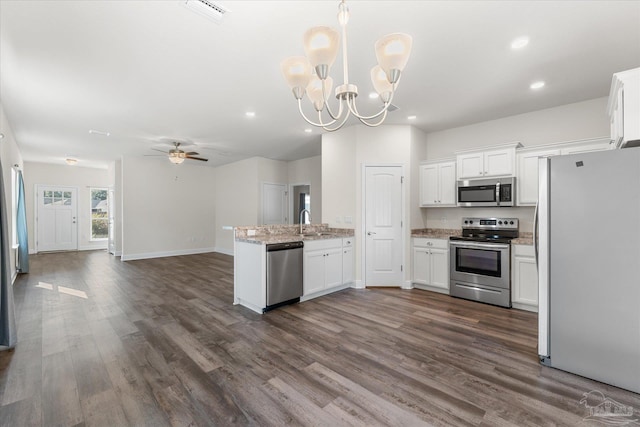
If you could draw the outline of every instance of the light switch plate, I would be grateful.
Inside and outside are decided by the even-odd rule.
[[[354,221],[353,220],[351,216],[345,216],[344,219],[345,223],[350,224]]]

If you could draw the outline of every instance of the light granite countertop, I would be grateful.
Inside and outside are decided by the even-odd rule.
[[[414,229],[411,233],[411,237],[417,237],[439,239],[448,239],[452,236],[459,236],[462,234],[461,229],[440,229],[427,228],[423,229]],[[531,232],[520,232],[518,238],[512,240],[511,243],[517,245],[533,245],[533,236]]]
[[[452,236],[460,236],[462,233],[461,229],[443,229],[426,228],[422,229],[413,229],[411,232],[411,237],[433,238],[436,239],[448,239]]]
[[[255,228],[259,227],[239,227],[236,233],[235,241],[254,244],[276,244],[280,243],[312,241],[351,237],[354,236],[354,229],[329,228],[320,224],[315,226],[305,226],[303,236],[297,233],[298,226],[283,226],[279,227],[275,226],[269,226],[265,234],[264,230],[253,236],[246,235],[246,229]]]

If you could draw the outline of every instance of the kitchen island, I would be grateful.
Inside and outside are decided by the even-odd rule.
[[[258,313],[263,313],[267,307],[267,245],[296,242],[303,242],[303,291],[299,301],[303,301],[350,287],[353,282],[354,257],[353,253],[354,233],[352,229],[342,229],[330,228],[324,223],[314,225],[305,225],[301,235],[299,225],[282,225],[239,227],[235,229],[234,270],[234,304],[240,304]]]

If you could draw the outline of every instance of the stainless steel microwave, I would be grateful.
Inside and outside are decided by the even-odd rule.
[[[456,189],[457,197],[457,205],[461,207],[508,207],[515,206],[515,177],[509,178],[484,179],[476,180],[461,180],[457,181]]]

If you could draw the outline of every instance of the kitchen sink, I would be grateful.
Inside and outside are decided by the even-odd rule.
[[[329,236],[333,236],[337,235],[335,233],[327,232],[315,232],[311,233],[303,233],[298,235],[301,237],[312,237]]]

